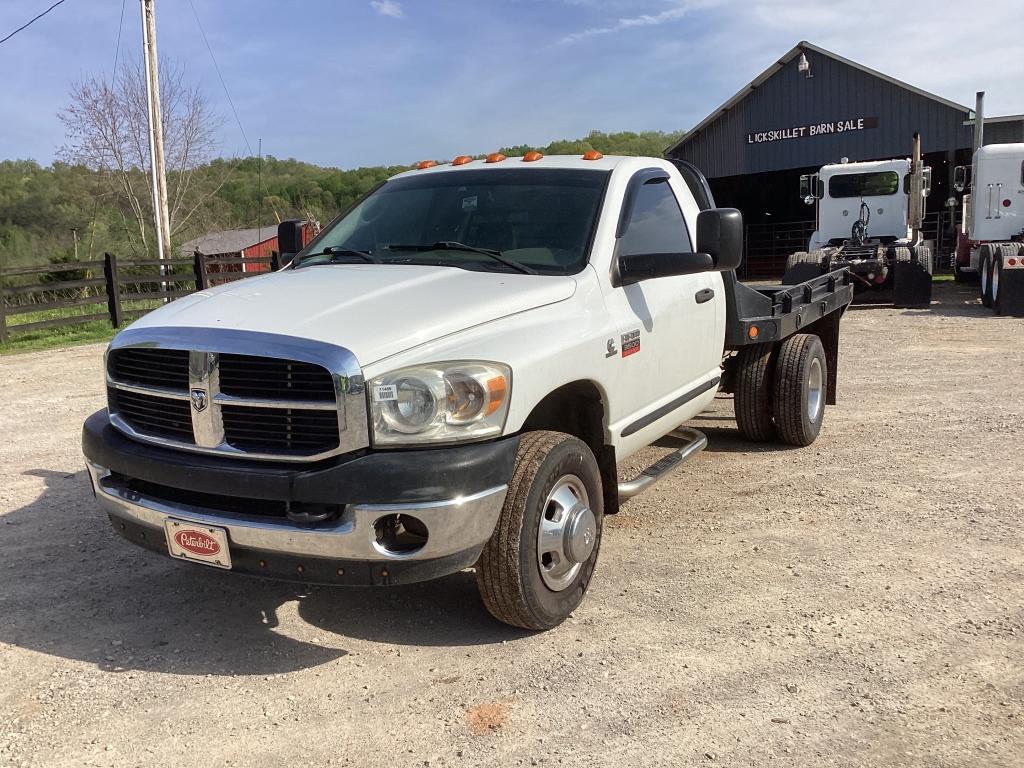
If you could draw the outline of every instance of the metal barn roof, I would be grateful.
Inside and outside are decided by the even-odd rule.
[[[259,228],[235,229],[210,233],[191,240],[183,244],[180,250],[185,255],[190,256],[197,250],[205,255],[237,253],[246,248],[277,237],[277,224],[270,224]]]
[[[938,96],[857,63],[803,40],[666,150],[666,156],[690,160],[712,178],[815,166],[847,157],[859,160],[908,154],[913,133],[920,131],[926,152],[945,151],[970,146],[970,128],[963,124],[974,117],[971,108]],[[802,55],[808,56],[810,72],[802,72],[798,63]]]

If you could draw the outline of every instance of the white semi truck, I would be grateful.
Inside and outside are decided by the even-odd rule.
[[[954,259],[954,268],[958,283],[974,273],[978,276],[982,304],[1000,314],[1024,316],[1024,143],[983,146],[974,151],[971,167],[959,166],[955,169],[954,186],[958,191],[972,190],[963,196],[963,212],[961,230]]]
[[[931,245],[923,240],[921,229],[926,199],[931,189],[931,169],[923,166],[920,153],[920,138],[915,134],[913,158],[866,162],[844,162],[825,165],[815,174],[803,175],[800,180],[800,194],[806,203],[816,205],[816,228],[805,250],[788,256],[783,284],[792,284],[840,267],[848,268],[853,276],[856,294],[871,298],[883,291],[892,292],[892,302],[899,307],[922,307],[930,304],[933,264]]]
[[[840,316],[853,297],[849,273],[839,269],[796,285],[755,290],[736,281],[744,237],[739,211],[715,208],[705,180],[692,166],[652,158],[544,157],[534,151],[520,158],[457,159],[444,165],[427,161],[377,187],[300,251],[297,229],[285,222],[278,232],[288,267],[182,298],[141,318],[114,339],[105,358],[108,407],[92,415],[83,427],[83,448],[96,497],[118,533],[137,544],[185,562],[253,575],[332,585],[390,585],[436,578],[474,565],[483,602],[498,620],[529,629],[547,629],[563,621],[582,599],[597,564],[603,517],[705,447],[705,435],[681,425],[707,408],[718,391],[733,392],[738,426],[750,440],[809,445],[836,396]],[[616,463],[667,435],[674,449],[638,475],[620,482]]]

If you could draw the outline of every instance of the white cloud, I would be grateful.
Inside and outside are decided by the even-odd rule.
[[[1021,20],[1024,16],[1020,0],[989,0],[982,12],[964,14],[962,5],[946,0],[859,0],[857,15],[882,35],[873,37],[854,35],[848,8],[824,3],[809,4],[800,0],[730,0],[731,66],[747,59],[746,71],[737,81],[737,86],[747,81],[802,38],[857,62],[931,92],[972,107],[976,90],[988,90],[989,114],[1024,111],[1020,83],[1024,77],[1024,58],[1017,24],[1005,23],[1010,19]]]
[[[403,18],[405,15],[404,11],[400,4],[394,0],[371,0],[370,4],[378,14],[395,18]]]
[[[611,34],[637,27],[655,26],[678,20],[692,11],[712,6],[717,4],[717,0],[691,0],[688,2],[678,3],[673,7],[657,13],[647,13],[629,17],[619,18],[614,22],[604,26],[590,28],[566,35],[559,40],[559,44],[572,44],[594,36]]]

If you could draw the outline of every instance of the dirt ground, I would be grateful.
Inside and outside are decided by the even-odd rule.
[[[694,423],[710,437],[709,449],[609,521],[591,593],[569,622],[546,634],[526,634],[493,622],[480,605],[470,572],[414,587],[373,590],[300,589],[180,564],[132,547],[115,536],[93,502],[80,453],[79,430],[85,415],[103,406],[100,345],[0,359],[0,472],[0,766],[693,766],[1022,766],[1024,756],[1024,320],[994,317],[965,290],[944,283],[930,311],[853,308],[844,319],[839,405],[829,409],[822,435],[808,450],[750,446],[738,439],[727,398]]]

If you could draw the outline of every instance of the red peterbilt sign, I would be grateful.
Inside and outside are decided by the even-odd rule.
[[[195,555],[208,556],[213,556],[218,554],[221,548],[219,543],[213,537],[201,532],[195,531],[182,530],[175,533],[174,538],[177,544],[185,550]]]

